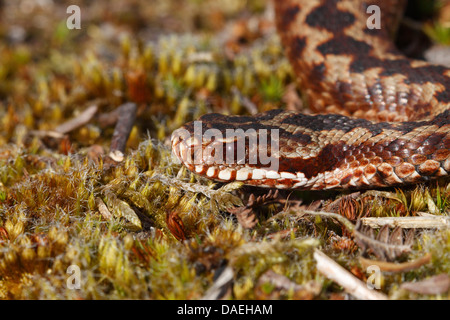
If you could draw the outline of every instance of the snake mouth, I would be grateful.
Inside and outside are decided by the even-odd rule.
[[[206,139],[199,138],[190,134],[185,128],[181,128],[174,131],[171,138],[173,154],[190,170],[198,174],[207,176],[208,178],[225,181],[240,180],[248,180],[248,175],[244,176],[244,172],[250,173],[249,168],[245,169],[248,161],[248,146],[239,148],[237,139],[224,139],[220,138]]]
[[[267,187],[274,187],[282,189],[291,187],[295,184],[304,183],[305,179],[304,175],[300,173],[296,174],[287,172],[279,172],[277,169],[278,162],[267,165],[261,164],[261,158],[259,156],[261,145],[257,143],[253,145],[248,139],[242,140],[236,137],[208,139],[203,139],[192,134],[185,126],[174,131],[171,138],[172,148],[172,152],[181,163],[191,171],[195,173],[217,181],[225,182],[240,181],[246,184]],[[269,148],[269,154],[273,157],[274,150]]]

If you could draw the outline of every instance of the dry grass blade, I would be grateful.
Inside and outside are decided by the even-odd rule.
[[[317,263],[317,270],[321,273],[326,277],[334,281],[344,288],[348,293],[352,295],[358,299],[369,300],[383,300],[387,299],[387,296],[375,290],[369,289],[366,284],[357,278],[352,274],[322,252],[316,249],[314,253],[314,258]]]
[[[73,130],[82,126],[89,122],[95,114],[99,108],[95,105],[88,108],[81,113],[76,117],[56,127],[54,131],[63,134],[73,131]]]
[[[379,270],[385,272],[398,273],[405,272],[416,269],[430,262],[431,260],[431,254],[428,254],[416,260],[402,263],[394,263],[390,262],[367,259],[361,257],[360,260],[361,266],[366,269],[370,266],[376,265],[381,269]]]

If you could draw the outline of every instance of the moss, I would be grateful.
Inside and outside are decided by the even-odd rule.
[[[246,44],[240,44],[235,52],[235,43],[224,43],[218,33],[243,10],[243,1],[183,1],[183,10],[179,10],[180,1],[159,2],[150,8],[145,1],[133,1],[134,5],[111,7],[102,0],[92,4],[80,2],[86,12],[81,30],[72,32],[62,28],[64,1],[45,9],[32,5],[28,14],[12,4],[0,24],[0,31],[9,39],[0,45],[0,299],[199,299],[207,292],[224,266],[232,266],[234,279],[228,298],[253,299],[270,296],[276,289],[270,284],[258,284],[258,279],[270,270],[300,285],[315,282],[320,288],[315,297],[325,299],[342,290],[316,272],[312,251],[319,247],[349,269],[358,270],[359,253],[346,229],[336,220],[325,217],[310,218],[272,205],[257,216],[258,222],[252,230],[246,230],[227,212],[228,208],[245,203],[244,195],[247,191],[240,183],[221,185],[189,173],[172,158],[169,143],[172,130],[208,112],[243,114],[248,112],[241,98],[241,94],[261,110],[284,107],[283,94],[294,78],[277,36],[261,27],[259,36],[250,35]],[[413,216],[425,211],[438,215],[448,215],[450,189],[445,182],[373,195],[362,193],[343,215],[350,219],[351,214],[366,212],[374,216]],[[449,235],[446,229],[433,233],[417,232],[410,259],[432,252],[432,264],[401,275],[385,275],[383,291],[397,298],[400,283],[440,273],[449,273]],[[102,150],[108,150],[114,130],[114,112],[121,104],[132,101],[138,105],[137,117],[127,144],[125,160],[119,163],[108,163]],[[64,134],[56,135],[51,131],[93,105],[99,110],[89,123]],[[303,200],[305,205],[332,204],[341,194],[294,192],[289,198]],[[256,18],[265,5],[265,1],[249,1],[247,9]],[[24,28],[25,38],[15,34],[11,26],[19,24]],[[176,23],[170,23],[161,12],[169,12]],[[74,289],[77,280],[70,276],[78,274],[80,289]],[[36,11],[46,23],[36,23]],[[296,298],[294,294],[286,293],[282,298]],[[105,18],[103,9],[107,6],[110,10]],[[217,18],[204,20],[210,14]]]

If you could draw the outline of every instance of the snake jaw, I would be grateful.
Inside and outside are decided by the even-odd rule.
[[[216,148],[226,148],[227,144],[222,141],[216,141],[200,140],[191,134],[183,127],[174,131],[171,138],[172,148],[172,152],[181,163],[191,171],[209,178],[222,181],[230,181],[236,179],[243,180],[243,176],[241,172],[237,177],[236,175],[237,169],[242,166],[243,162],[238,162],[234,165],[225,165],[228,161],[223,161],[222,157],[215,154]]]
[[[192,138],[186,136],[186,131],[183,127],[174,131],[171,138],[172,148],[172,152],[181,163],[186,166],[189,170],[194,171],[195,166],[195,162],[193,161],[194,157],[194,150],[196,150],[192,147],[196,145],[196,141]]]
[[[238,168],[242,167],[243,163],[237,163],[233,166],[225,166],[224,163],[218,164],[214,150],[219,146],[214,144],[220,144],[225,149],[227,148],[227,144],[222,141],[210,141],[200,140],[194,136],[184,127],[183,127],[174,131],[171,138],[172,148],[172,152],[181,163],[191,171],[201,175],[206,176],[211,179],[222,181],[243,180],[247,180],[250,175],[244,175],[244,172]]]
[[[299,187],[306,183],[304,175],[299,173],[279,172],[273,168],[259,168],[249,164],[249,154],[256,150],[250,151],[251,147],[246,146],[245,152],[237,153],[237,138],[226,138],[213,141],[202,139],[201,141],[190,132],[185,126],[174,131],[171,138],[172,148],[172,152],[179,161],[192,172],[206,177],[215,180],[223,182],[240,181],[246,184],[255,185],[265,187],[275,187],[281,189],[289,188],[295,184]],[[224,151],[219,156],[213,152],[217,149],[221,149]],[[226,151],[233,149],[232,155],[226,156]]]
[[[198,139],[195,135],[191,135],[188,130],[183,127],[174,131],[171,138],[172,148],[172,152],[181,163],[191,171],[209,178],[218,180],[227,181],[231,179],[231,176],[227,177],[224,173],[220,174],[219,166],[215,157],[213,143],[218,143],[222,146],[222,142],[217,141],[217,142]]]

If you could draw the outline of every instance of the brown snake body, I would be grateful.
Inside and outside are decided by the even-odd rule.
[[[192,171],[218,181],[240,181],[250,185],[288,189],[371,188],[418,183],[449,175],[450,169],[450,69],[426,62],[407,58],[395,48],[391,39],[405,1],[319,0],[284,0],[275,2],[277,29],[302,91],[306,94],[307,104],[317,115],[307,115],[290,111],[274,110],[253,116],[227,116],[216,114],[208,114],[200,118],[202,134],[213,128],[224,135],[227,129],[241,129],[249,134],[245,137],[205,139],[194,134],[194,121],[173,133],[172,140],[173,153]],[[277,129],[277,149],[269,145],[267,154],[277,159],[277,167],[269,167],[258,157],[255,163],[249,160],[258,152],[263,132],[272,137]],[[381,29],[371,29],[367,27],[369,5],[378,5],[381,13]],[[232,149],[233,161],[221,162],[214,157],[220,149],[225,154],[228,149]],[[238,153],[237,142],[244,142],[245,153]],[[254,145],[248,141],[258,141]]]

